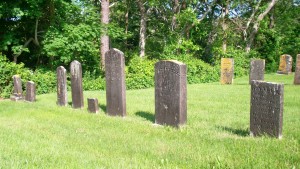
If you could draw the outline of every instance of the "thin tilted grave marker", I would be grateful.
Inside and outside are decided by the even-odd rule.
[[[231,84],[233,83],[234,71],[234,59],[232,58],[221,58],[221,78],[220,80],[221,84]]]
[[[106,106],[107,114],[111,116],[122,116],[122,117],[126,116],[126,96],[125,75],[125,61],[123,52],[113,48],[106,52],[105,57],[105,65],[106,87],[106,102],[107,102]]]
[[[89,98],[87,99],[88,105],[88,111],[92,113],[98,113],[99,111],[98,99],[96,98]]]
[[[285,55],[281,55],[280,58],[280,63],[279,68],[277,72],[279,74],[288,74],[292,73],[292,57],[290,55],[284,54]]]
[[[71,77],[71,81],[72,99],[72,104],[73,108],[83,108],[84,106],[83,96],[82,79],[82,68],[80,62],[76,61],[71,62],[70,69]]]
[[[59,66],[57,69],[57,105],[62,106],[66,106],[67,104],[67,85],[66,70],[63,66]]]
[[[283,108],[283,104],[284,84],[278,84],[274,83],[259,81],[251,81],[251,95],[250,118],[250,136],[259,136],[264,134],[275,137],[280,138],[282,137],[282,128]]]
[[[251,84],[251,81],[254,80],[259,80],[263,81],[264,79],[265,62],[265,60],[263,59],[252,59],[250,63],[250,67],[249,80],[249,84]]]
[[[14,87],[13,91],[13,95],[10,96],[12,97],[10,97],[12,101],[14,101],[23,100],[23,96],[22,83],[21,79],[19,75],[15,75],[11,78],[13,78]]]
[[[296,66],[295,70],[294,83],[296,85],[300,85],[300,54],[297,55]]]
[[[187,82],[186,71],[187,73],[186,65],[180,62],[172,60],[167,60],[165,61],[160,61],[155,64],[155,123],[162,125],[168,125],[178,127],[185,124],[187,119]]]
[[[25,100],[29,102],[35,102],[36,100],[36,86],[34,82],[30,81],[28,81],[26,85],[26,93]]]

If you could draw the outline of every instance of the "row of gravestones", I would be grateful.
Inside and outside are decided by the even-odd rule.
[[[23,92],[22,87],[22,83],[21,78],[17,75],[12,76],[14,85],[13,93],[10,98],[11,100],[16,101],[24,100]],[[36,100],[36,87],[34,82],[30,81],[28,81],[26,85],[26,90],[25,101],[31,102],[35,102]]]
[[[233,83],[234,69],[234,59],[230,58],[222,58],[221,61],[221,84],[231,84]],[[253,80],[264,80],[265,60],[261,59],[252,59],[250,63],[249,84]],[[292,73],[292,56],[288,55],[285,54],[280,57],[280,63],[279,68],[277,72],[279,74],[287,74],[287,75]],[[296,65],[294,79],[294,84],[296,85],[300,85],[300,54],[298,54],[296,60]]]

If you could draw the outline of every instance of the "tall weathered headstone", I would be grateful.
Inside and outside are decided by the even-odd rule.
[[[285,55],[281,55],[280,59],[280,63],[279,68],[277,72],[279,74],[288,74],[292,73],[292,57],[290,55],[284,54]]]
[[[178,127],[185,124],[187,120],[187,79],[186,75],[187,71],[186,65],[180,62],[173,60],[166,60],[164,61],[160,61],[155,64],[155,124],[168,125]]]
[[[82,79],[82,68],[80,62],[76,61],[71,62],[70,69],[71,77],[71,81],[72,99],[72,104],[73,108],[83,108],[84,106],[83,94]]]
[[[221,78],[220,80],[221,84],[231,84],[233,83],[234,71],[234,59],[232,58],[221,58]]]
[[[300,85],[300,54],[298,54],[296,60],[296,66],[295,70],[294,83],[296,85]]]
[[[105,57],[105,65],[106,87],[106,100],[107,104],[106,106],[107,114],[113,116],[126,116],[126,96],[125,75],[125,63],[124,56],[123,52],[113,48],[106,52]]]
[[[11,100],[15,101],[22,100],[23,100],[23,96],[22,83],[21,79],[19,75],[14,75],[13,78],[12,76],[14,85],[13,94],[11,96]]]
[[[282,138],[282,130],[283,108],[284,84],[279,84],[267,82],[259,81],[251,81],[251,95],[250,118],[250,135],[253,136],[268,135],[273,137]]]
[[[88,111],[92,113],[98,113],[99,111],[98,99],[96,98],[89,98],[87,99],[88,105]]]
[[[57,69],[57,105],[62,106],[66,106],[67,104],[67,85],[66,70],[63,66],[59,66]]]
[[[263,81],[264,79],[265,62],[265,60],[263,59],[252,59],[250,63],[250,67],[249,80],[249,84],[251,84],[251,81],[254,80],[259,80]]]
[[[29,102],[35,102],[36,100],[36,86],[34,82],[30,81],[28,81],[26,85],[26,93],[25,100]]]

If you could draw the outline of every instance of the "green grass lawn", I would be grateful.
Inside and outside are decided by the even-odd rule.
[[[300,168],[300,86],[292,85],[294,75],[286,75],[266,74],[266,81],[280,82],[285,84],[284,89],[283,136],[282,140],[266,137],[253,138],[249,136],[250,105],[250,87],[248,83],[248,77],[239,78],[234,80],[234,85],[221,85],[217,83],[188,85],[188,114],[187,125],[179,129],[154,125],[154,89],[134,90],[127,91],[127,118],[107,116],[104,112],[105,106],[105,91],[84,91],[85,103],[85,108],[81,110],[73,110],[71,106],[61,107],[56,106],[56,93],[41,95],[37,95],[37,103],[13,102],[8,100],[0,101],[0,168]],[[98,114],[88,113],[86,100],[89,96],[98,98],[101,110]],[[69,102],[71,98],[69,93]]]

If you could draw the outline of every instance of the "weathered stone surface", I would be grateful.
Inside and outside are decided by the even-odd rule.
[[[187,120],[187,79],[186,75],[187,71],[186,65],[180,62],[172,60],[168,60],[164,61],[160,61],[155,64],[155,124],[168,125],[178,127],[185,124]]]
[[[23,100],[23,96],[22,83],[21,79],[19,75],[15,75],[12,77],[13,79],[14,86],[13,93],[10,98],[14,101]]]
[[[264,134],[275,137],[280,138],[282,137],[282,130],[283,108],[284,84],[279,84],[267,82],[259,81],[252,81],[251,86],[251,95],[250,118],[250,136],[259,136]]]
[[[295,72],[294,81],[295,86],[296,85],[300,85],[300,54],[297,55],[296,64]]]
[[[265,60],[263,59],[252,59],[250,63],[250,67],[249,80],[249,84],[251,84],[251,81],[254,80],[259,80],[263,81],[264,79],[265,62]]]
[[[220,80],[221,84],[231,84],[233,83],[234,73],[234,59],[232,58],[221,58],[221,78]]]
[[[62,106],[66,106],[67,104],[67,85],[66,70],[63,66],[59,66],[57,69],[57,105]]]
[[[292,57],[290,55],[284,54],[285,55],[281,55],[280,59],[280,63],[279,68],[277,72],[279,74],[288,74],[292,73]]]
[[[87,99],[88,103],[88,111],[92,113],[98,113],[99,111],[98,99],[96,98],[89,98]]]
[[[106,102],[107,102],[106,106],[107,114],[113,116],[126,116],[126,96],[125,75],[125,63],[124,56],[123,52],[122,52],[117,49],[110,49],[105,55],[105,65],[106,87]]]
[[[26,93],[25,100],[29,102],[35,102],[36,100],[36,86],[34,82],[30,81],[28,81],[26,85]]]
[[[82,68],[80,62],[76,61],[71,62],[70,69],[71,77],[71,81],[72,99],[72,104],[73,108],[83,108],[84,106],[83,95],[82,78]]]

